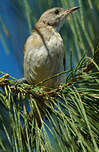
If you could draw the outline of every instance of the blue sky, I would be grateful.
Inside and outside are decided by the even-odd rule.
[[[28,28],[24,18],[20,10],[16,8],[15,7],[11,0],[1,0],[0,3],[0,34],[1,32],[0,37],[0,71],[6,72],[10,74],[16,78],[19,78],[23,76],[23,54],[24,44],[28,34],[29,34]],[[9,49],[7,50],[6,51],[6,46]],[[4,33],[4,29],[6,29],[5,31]]]

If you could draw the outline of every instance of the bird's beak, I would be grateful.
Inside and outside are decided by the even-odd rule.
[[[65,10],[64,11],[62,14],[67,16],[67,15],[80,8],[79,6],[77,7],[75,7]]]

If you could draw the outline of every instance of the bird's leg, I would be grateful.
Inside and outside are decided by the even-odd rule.
[[[28,84],[27,80],[23,77],[24,78],[21,78],[17,80],[16,81],[15,85],[18,85],[20,83],[27,83]]]

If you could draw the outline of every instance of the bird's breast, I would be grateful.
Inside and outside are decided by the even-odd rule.
[[[30,82],[31,84],[32,82],[37,83],[51,76],[64,70],[63,62],[64,52],[64,48],[63,41],[60,35],[61,34],[55,33],[49,38],[49,40],[42,40],[42,44],[40,43],[39,47],[34,47],[36,46],[31,43],[31,46],[27,47],[25,52],[24,61],[24,74],[29,83]]]

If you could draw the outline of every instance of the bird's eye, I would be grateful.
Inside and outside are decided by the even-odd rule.
[[[58,15],[60,11],[57,9],[56,11],[55,9],[55,14]]]

